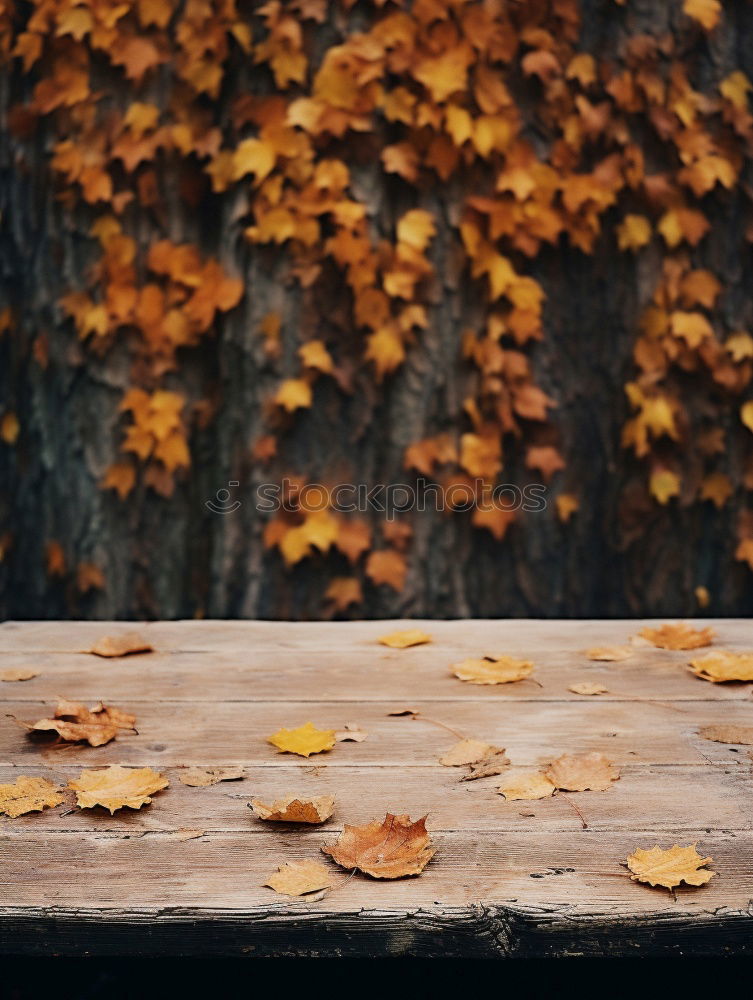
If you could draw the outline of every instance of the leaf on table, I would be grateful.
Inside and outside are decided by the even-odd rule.
[[[420,630],[415,629],[407,630],[398,631],[379,637],[378,642],[391,648],[406,648],[432,642],[432,637]]]
[[[753,681],[753,653],[736,653],[724,650],[689,661],[689,669],[700,678],[715,683]]]
[[[594,647],[587,650],[585,655],[589,660],[611,662],[618,662],[627,659],[632,656],[632,651],[629,647],[623,646],[607,646],[603,647]]]
[[[136,717],[116,708],[105,706],[101,702],[89,708],[82,704],[63,699],[59,701],[52,719],[46,718],[33,723],[21,723],[32,736],[47,732],[56,732],[61,739],[68,742],[87,742],[94,747],[103,745],[113,740],[120,729],[135,731]]]
[[[323,823],[332,816],[335,800],[332,796],[306,797],[288,796],[266,804],[258,799],[254,799],[249,803],[249,807],[259,819],[267,821],[315,824]]]
[[[387,713],[388,718],[389,717],[417,716],[421,712],[416,708],[408,707],[404,708],[395,709]]]
[[[205,835],[205,831],[196,829],[191,829],[181,828],[174,832],[170,838],[182,842],[200,838]]]
[[[280,752],[287,752],[307,757],[312,754],[330,750],[335,744],[335,730],[319,730],[310,721],[304,725],[292,730],[282,728],[268,738],[268,742],[277,747]]]
[[[687,885],[698,886],[705,884],[714,876],[715,872],[702,869],[713,861],[711,857],[702,858],[697,852],[696,844],[683,847],[676,845],[669,849],[662,849],[658,845],[650,849],[636,849],[627,859],[627,865],[632,873],[631,879],[672,889],[684,881]]]
[[[451,667],[452,673],[461,680],[480,685],[491,685],[515,682],[525,679],[533,670],[533,663],[504,655],[498,656],[487,656],[477,659],[468,659],[456,664]]]
[[[108,635],[99,639],[87,652],[106,658],[118,657],[154,651],[152,645],[137,632],[133,631],[112,636]]]
[[[507,800],[535,800],[553,796],[556,785],[540,772],[520,772],[511,775],[497,790]]]
[[[332,877],[324,865],[311,860],[303,860],[284,863],[278,867],[278,871],[268,878],[264,884],[279,893],[294,896],[302,896],[319,892],[332,886]]]
[[[474,739],[463,739],[457,743],[440,758],[440,763],[446,766],[462,766],[475,763],[479,761],[493,753],[499,752],[500,749],[484,742]]]
[[[321,846],[322,851],[331,856],[336,863],[347,869],[357,869],[376,878],[394,879],[421,874],[435,852],[430,836],[426,830],[424,817],[412,823],[408,815],[394,815],[388,813],[383,821],[376,820],[361,826],[346,825],[335,844]]]
[[[0,681],[7,682],[20,682],[29,680],[39,676],[38,672],[33,670],[22,668],[12,668],[0,672]]]
[[[603,755],[597,752],[592,752],[587,754],[577,755],[564,754],[551,763],[545,773],[547,778],[561,791],[607,790],[612,782],[619,779],[619,770]]]
[[[641,630],[640,637],[644,638],[657,647],[669,650],[686,650],[704,647],[712,644],[715,636],[714,630],[709,627],[697,629],[686,623],[675,623],[671,624],[664,624],[657,628],[651,628],[647,627]]]
[[[711,725],[702,727],[699,731],[699,735],[706,740],[728,744],[747,745],[753,745],[753,726],[746,726],[731,724],[722,724],[718,725]]]
[[[586,681],[576,683],[569,686],[568,690],[576,694],[586,696],[593,696],[607,693],[608,689],[603,685],[599,683]]]
[[[358,725],[351,723],[345,723],[343,729],[335,731],[335,742],[362,742],[366,740],[369,734],[365,731],[361,730]]]
[[[63,800],[62,794],[49,780],[39,777],[19,776],[14,783],[0,784],[0,812],[12,818],[34,811],[41,811],[47,807],[53,807],[61,804]]]
[[[242,780],[245,776],[245,770],[240,767],[214,767],[210,768],[190,767],[179,771],[178,778],[182,784],[192,787],[204,787],[227,781]]]
[[[461,777],[460,781],[468,781],[496,775],[503,773],[509,765],[510,761],[504,749],[495,749],[479,761],[474,762],[469,765],[470,769],[468,773]]]
[[[99,770],[83,770],[77,779],[72,779],[67,786],[76,792],[77,804],[80,808],[92,808],[99,805],[109,810],[111,814],[123,807],[138,809],[152,801],[151,795],[167,787],[169,783],[166,777],[148,767],[134,769],[116,765]]]

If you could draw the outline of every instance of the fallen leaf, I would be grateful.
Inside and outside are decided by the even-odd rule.
[[[461,766],[476,763],[493,753],[500,752],[498,748],[475,739],[463,739],[453,746],[445,755],[440,758],[440,763],[446,766]]]
[[[335,730],[319,730],[310,721],[294,730],[282,728],[268,738],[268,742],[275,746],[282,752],[287,752],[307,757],[312,754],[330,750],[335,744]]]
[[[387,713],[388,717],[416,716],[420,714],[419,709],[409,707],[407,708],[396,709]]]
[[[664,624],[657,628],[643,628],[639,635],[657,647],[670,650],[685,650],[703,647],[711,645],[715,636],[714,630],[709,627],[696,629],[686,623],[678,623],[674,624]]]
[[[136,717],[97,702],[91,709],[82,704],[66,700],[60,700],[56,708],[52,719],[42,719],[34,723],[21,723],[31,734],[52,731],[57,732],[61,739],[68,742],[87,742],[94,747],[104,745],[116,737],[119,729],[135,731]]]
[[[581,755],[563,755],[552,763],[545,772],[547,778],[559,789],[567,791],[600,790],[607,790],[613,781],[619,778],[619,772],[606,757],[596,751]]]
[[[181,828],[173,833],[171,839],[181,842],[200,838],[205,835],[205,831]]]
[[[63,800],[62,794],[49,780],[39,777],[19,776],[14,783],[0,784],[0,812],[12,818],[34,811],[41,811],[47,807],[54,807],[61,804]]]
[[[541,772],[523,772],[510,776],[506,782],[497,789],[498,793],[504,796],[507,801],[520,800],[532,800],[550,797],[555,792],[555,784]]]
[[[632,874],[630,879],[648,883],[653,886],[662,886],[670,889],[684,882],[689,885],[698,886],[705,884],[715,875],[714,871],[699,870],[713,861],[711,857],[702,858],[696,851],[696,844],[685,847],[675,845],[670,849],[662,849],[658,845],[650,849],[637,849],[627,859],[627,865]]]
[[[367,739],[368,733],[362,730],[357,725],[345,723],[343,730],[335,731],[335,738],[336,742],[362,742]]]
[[[311,860],[304,860],[285,863],[279,866],[277,872],[268,878],[264,884],[279,893],[294,896],[302,896],[317,892],[328,888],[332,885],[331,876],[325,867],[319,863]]]
[[[496,749],[478,761],[471,763],[469,772],[461,777],[460,781],[468,781],[501,774],[506,770],[510,763],[508,758],[504,749]]]
[[[619,646],[608,646],[606,647],[595,647],[587,650],[585,655],[590,660],[595,661],[616,662],[624,660],[628,658],[632,655],[632,651],[629,647]]]
[[[747,745],[753,745],[753,726],[745,726],[730,724],[703,726],[699,731],[699,735],[706,740],[728,744]]]
[[[529,661],[516,659],[509,656],[488,656],[480,659],[468,659],[452,666],[452,673],[461,680],[480,685],[490,685],[508,683],[521,680],[528,676],[533,670],[533,664]]]
[[[191,787],[204,787],[213,785],[219,782],[240,780],[245,777],[245,770],[240,767],[219,767],[209,768],[191,767],[180,771],[178,776],[181,783]]]
[[[0,672],[0,681],[7,682],[17,682],[26,681],[38,676],[39,672],[21,668],[13,668]]]
[[[309,797],[288,796],[274,801],[270,804],[266,804],[258,799],[253,799],[248,805],[258,818],[266,821],[287,822],[314,824],[322,823],[331,817],[334,809],[334,798],[329,796]]]
[[[407,814],[395,815],[388,813],[383,821],[376,820],[362,826],[346,825],[335,844],[321,846],[322,851],[331,856],[336,863],[347,869],[357,869],[374,877],[391,879],[420,874],[435,853],[430,836],[426,830],[424,817],[412,823]]]
[[[114,636],[104,636],[95,643],[88,652],[105,658],[118,657],[152,651],[154,647],[137,632],[128,632]]]
[[[151,794],[167,787],[169,783],[166,777],[148,767],[134,769],[116,765],[100,770],[83,770],[77,779],[72,779],[67,786],[76,792],[77,804],[80,808],[91,808],[99,805],[109,810],[111,814],[123,807],[138,809],[143,805],[152,803]]]
[[[379,637],[378,642],[391,648],[406,648],[431,642],[431,636],[419,630],[415,629],[413,630],[406,630],[398,631]]]
[[[720,651],[690,661],[689,669],[702,679],[716,683],[736,681],[753,681],[753,653],[736,653],[725,650]]]
[[[603,685],[595,682],[580,682],[569,686],[568,690],[578,695],[591,696],[607,693],[608,689]]]

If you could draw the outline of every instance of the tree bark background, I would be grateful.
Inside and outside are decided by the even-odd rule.
[[[317,381],[312,409],[287,431],[279,462],[260,468],[250,458],[250,445],[264,430],[264,402],[294,367],[295,351],[305,337],[337,334],[343,288],[303,290],[291,280],[286,253],[245,242],[233,192],[211,196],[197,213],[174,201],[166,210],[166,234],[176,242],[193,242],[243,280],[246,293],[239,307],[218,321],[216,334],[181,358],[180,385],[192,399],[218,399],[216,417],[190,438],[192,466],[168,500],[139,484],[125,503],[99,485],[119,446],[118,402],[129,384],[129,358],[121,345],[99,358],[76,339],[57,304],[92,264],[83,235],[92,222],[87,207],[71,213],[57,200],[48,167],[52,137],[42,126],[22,153],[6,131],[2,138],[0,267],[8,301],[21,319],[15,330],[0,337],[0,410],[14,410],[23,430],[16,447],[0,446],[0,533],[13,536],[0,566],[0,616],[7,618],[244,617],[306,619],[324,616],[323,591],[330,578],[350,572],[344,557],[314,556],[291,569],[261,543],[264,518],[254,507],[258,485],[300,471],[312,482],[411,483],[416,476],[403,470],[404,449],[414,441],[460,426],[470,373],[460,356],[460,331],[472,320],[476,302],[453,251],[452,182],[411,196],[401,181],[385,176],[367,149],[352,184],[386,233],[405,210],[419,204],[433,213],[439,226],[429,254],[439,279],[431,283],[430,323],[397,371],[380,385],[356,372],[354,394],[343,394],[332,379]],[[541,251],[528,270],[546,289],[545,339],[530,352],[538,385],[558,402],[552,420],[559,427],[568,467],[553,480],[580,496],[581,510],[565,525],[549,509],[516,522],[501,543],[470,524],[469,514],[414,513],[403,516],[414,527],[407,580],[402,592],[365,582],[364,600],[351,617],[572,617],[685,616],[699,613],[695,587],[709,588],[708,615],[746,615],[753,603],[753,574],[734,558],[739,502],[718,511],[709,504],[649,506],[638,529],[619,515],[624,497],[641,469],[619,440],[628,412],[623,386],[635,376],[632,352],[639,317],[654,289],[660,258],[596,251],[588,256],[562,242]],[[750,249],[741,255],[739,192],[720,195],[705,258],[736,292],[739,313],[752,322]],[[725,30],[707,44],[700,62],[716,74],[741,69],[753,78],[753,6],[725,3]],[[612,2],[584,0],[579,50],[616,57]],[[80,595],[68,574],[50,578],[45,567],[45,543],[60,540],[70,565],[88,561],[102,568],[107,586]],[[642,1],[629,3],[635,29],[656,35],[676,30],[674,5]],[[272,365],[262,351],[257,328],[271,309],[283,315],[283,358]],[[242,504],[234,513],[214,513],[205,506],[224,487]],[[42,331],[49,337],[50,359],[46,370],[33,361],[31,343]],[[514,458],[501,475],[506,483],[537,479]],[[18,100],[23,83],[10,72],[3,80],[3,104]],[[237,81],[225,79],[223,94],[253,84],[247,68],[238,68]],[[375,539],[379,539],[384,516],[370,514]],[[609,211],[605,231],[619,218]]]

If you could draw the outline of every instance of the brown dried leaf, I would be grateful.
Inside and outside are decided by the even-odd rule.
[[[21,668],[12,668],[7,670],[0,672],[0,681],[7,682],[17,682],[26,681],[40,675],[37,671]]]
[[[391,648],[405,648],[428,643],[432,641],[431,636],[420,630],[417,629],[397,631],[380,637],[378,642]]]
[[[745,745],[753,745],[753,726],[745,726],[730,724],[723,724],[719,725],[711,725],[703,727],[699,730],[699,735],[706,740],[728,744]]]
[[[210,768],[190,767],[179,772],[178,776],[181,783],[191,787],[204,787],[213,785],[219,782],[241,780],[245,777],[245,770],[240,767],[218,767]]]
[[[20,723],[28,730],[30,735],[45,732],[56,732],[62,740],[69,742],[85,741],[94,747],[103,745],[114,739],[120,729],[133,731],[135,727],[136,717],[100,703],[88,708],[82,704],[66,700],[59,701],[52,719],[41,719],[34,723]]]
[[[456,744],[440,758],[440,763],[446,766],[461,766],[475,763],[487,757],[491,754],[499,752],[500,748],[495,747],[484,742],[474,739],[463,739]]]
[[[632,874],[630,879],[648,883],[653,886],[662,886],[670,889],[684,882],[689,885],[698,886],[705,884],[714,876],[714,872],[700,869],[713,861],[711,857],[702,858],[696,851],[696,844],[685,847],[675,845],[670,849],[661,849],[658,845],[650,849],[637,849],[627,859],[627,865]]]
[[[416,716],[420,714],[419,709],[409,707],[407,708],[396,709],[387,713],[388,717]]]
[[[136,631],[123,633],[115,636],[102,636],[87,652],[106,658],[117,657],[147,652],[152,652],[153,646]]]
[[[285,863],[279,866],[277,872],[268,878],[264,884],[279,893],[294,896],[303,896],[329,888],[332,884],[331,875],[323,865],[311,860],[304,860]]]
[[[736,653],[725,650],[720,651],[690,661],[689,669],[702,679],[715,683],[753,681],[753,653]]]
[[[330,818],[333,812],[335,799],[329,796],[309,797],[288,796],[274,801],[270,804],[266,804],[258,799],[254,799],[249,803],[249,807],[259,819],[267,821],[315,824],[323,823]]]
[[[420,874],[436,852],[425,826],[426,816],[412,823],[407,814],[395,815],[388,813],[383,821],[376,820],[362,826],[350,826],[346,824],[336,843],[321,847],[323,852],[330,855],[336,863],[347,869],[357,869],[374,877],[391,879]]]
[[[63,797],[59,790],[47,779],[39,777],[19,776],[14,783],[0,784],[0,812],[12,818],[34,811],[41,811],[47,807],[54,807],[61,804]]]
[[[586,696],[593,696],[607,693],[608,689],[603,685],[595,682],[589,682],[579,682],[569,686],[568,690],[576,694]]]
[[[509,766],[510,762],[506,754],[504,748],[491,753],[479,761],[470,764],[470,771],[459,780],[463,781],[469,781],[500,774]]]
[[[696,629],[686,623],[675,623],[671,624],[664,624],[657,628],[643,628],[639,635],[657,647],[670,650],[685,650],[699,648],[711,645],[715,636],[714,630],[709,627]]]
[[[595,751],[587,754],[577,755],[564,754],[550,765],[544,774],[559,789],[567,791],[600,790],[607,790],[613,781],[619,779],[619,772],[605,756]]]
[[[555,786],[545,775],[539,772],[520,772],[510,776],[497,790],[499,794],[503,795],[508,801],[519,800],[532,800],[546,798],[554,794]]]
[[[336,742],[345,742],[350,741],[359,743],[364,741],[368,738],[368,733],[362,730],[356,724],[346,723],[342,730],[335,731],[335,738]]]
[[[632,651],[629,647],[621,646],[607,646],[605,647],[596,647],[588,649],[585,654],[588,659],[595,661],[616,662],[624,660],[628,658],[632,655]]]
[[[109,810],[111,814],[123,807],[138,809],[143,805],[152,803],[151,794],[167,787],[169,783],[166,777],[148,767],[134,769],[116,765],[100,770],[83,770],[77,779],[72,779],[67,786],[76,792],[77,804],[80,808],[91,808],[99,805]]]
[[[489,656],[479,659],[467,659],[451,667],[453,674],[461,680],[480,685],[492,685],[508,683],[523,680],[533,671],[533,664],[529,661],[516,659],[511,656],[501,656]]]

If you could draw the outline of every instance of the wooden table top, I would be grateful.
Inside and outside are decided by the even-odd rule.
[[[166,774],[171,785],[140,810],[77,809],[69,791],[62,806],[14,818],[0,817],[0,952],[7,954],[399,955],[487,956],[742,953],[753,950],[752,749],[703,740],[697,730],[711,723],[753,724],[751,684],[708,684],[685,669],[691,654],[638,646],[625,662],[590,662],[586,647],[624,644],[647,623],[635,621],[467,621],[302,623],[193,621],[138,624],[87,622],[4,623],[0,628],[0,671],[25,666],[40,673],[26,682],[0,683],[0,783],[39,774],[62,786],[83,769],[108,764],[150,766]],[[462,771],[437,761],[457,740],[443,727],[506,748],[513,767],[540,767],[564,753],[602,751],[620,768],[621,776],[607,791],[560,794],[537,801],[507,801],[495,791],[503,777],[460,782]],[[382,819],[387,811],[427,817],[438,852],[421,876],[383,882],[337,869],[318,849],[347,824]],[[137,734],[124,734],[103,747],[38,745],[7,714],[26,721],[48,716],[59,696],[89,703],[99,700],[137,715]],[[669,891],[632,882],[623,862],[635,848],[697,843],[717,874],[706,886]],[[281,727],[293,728],[310,720],[321,729],[358,724],[369,736],[307,759],[277,752],[265,739]],[[334,795],[335,815],[322,826],[261,823],[246,806],[253,796],[267,801],[291,794]],[[280,896],[262,885],[282,862],[310,858],[332,867],[336,888],[315,902]],[[450,674],[450,664],[493,651],[532,659],[536,680],[486,687],[461,682]],[[154,645],[153,653],[107,660],[82,652],[100,637],[134,627]],[[180,767],[241,764],[246,778],[194,789],[179,782]],[[752,649],[753,629],[747,620],[718,620],[715,648]],[[378,644],[377,637],[400,628],[423,628],[434,642],[401,651]],[[600,682],[609,692],[595,697],[577,696],[568,687],[582,681]],[[420,711],[418,718],[387,714],[407,706]]]

